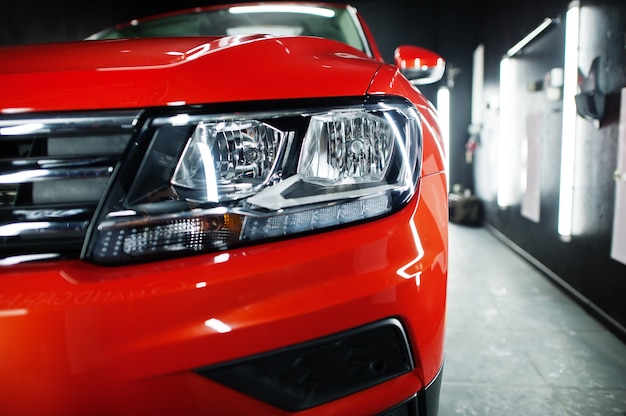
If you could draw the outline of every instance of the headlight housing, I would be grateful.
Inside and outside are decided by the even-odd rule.
[[[421,132],[418,112],[412,104],[400,98],[379,98],[309,106],[298,105],[283,109],[215,114],[208,109],[192,108],[147,112],[138,123],[136,137],[124,162],[114,174],[114,179],[92,228],[83,255],[100,264],[116,264],[150,260],[167,256],[227,249],[241,245],[281,238],[380,217],[402,207],[416,190],[421,164]]]

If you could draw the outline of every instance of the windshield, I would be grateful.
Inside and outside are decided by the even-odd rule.
[[[370,52],[363,41],[363,35],[354,17],[348,9],[329,7],[286,5],[261,5],[247,6],[243,5],[228,8],[194,11],[188,13],[138,21],[134,21],[127,25],[110,28],[90,36],[88,40],[105,39],[192,36],[221,36],[259,34],[298,36],[311,36],[327,38],[345,43],[369,54]]]

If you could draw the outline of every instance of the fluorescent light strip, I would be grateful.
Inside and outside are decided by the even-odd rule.
[[[483,102],[484,82],[484,45],[480,44],[475,50],[473,54],[472,83],[471,94],[472,94],[471,121],[472,125],[476,128],[481,128],[483,121],[484,106]]]
[[[575,95],[577,91],[578,68],[579,26],[580,10],[579,1],[571,1],[566,15],[564,76],[562,133],[559,212],[558,225],[558,232],[563,240],[567,241],[571,238],[572,230],[573,198],[573,192],[575,168],[576,134],[577,113],[575,103]]]
[[[514,110],[515,98],[515,87],[514,80],[513,63],[510,58],[506,57],[500,61],[500,114],[499,137],[498,178],[498,187],[497,202],[499,207],[504,208],[508,206],[512,203],[512,186],[511,173],[512,165],[510,160],[513,152],[512,146],[514,142],[511,132],[514,127],[516,114]]]
[[[449,160],[450,162],[450,90],[446,87],[439,87],[437,94],[437,107],[439,118],[439,123],[444,144],[445,160],[445,168],[447,180],[447,189],[450,190],[450,182],[449,184],[450,173],[449,169],[450,165]]]
[[[554,19],[546,18],[539,26],[532,31],[520,41],[515,45],[507,51],[507,56],[512,57],[525,47],[554,23]]]

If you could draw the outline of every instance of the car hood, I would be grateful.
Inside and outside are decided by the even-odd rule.
[[[0,112],[5,113],[39,111],[132,108],[156,106],[335,96],[353,96],[365,94],[376,72],[381,64],[347,45],[324,39],[308,37],[281,37],[257,35],[216,38],[167,38],[88,41],[40,45],[15,46],[0,48],[0,61],[4,63],[0,69]]]

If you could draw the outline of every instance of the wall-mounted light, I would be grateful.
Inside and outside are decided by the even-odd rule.
[[[515,45],[507,51],[507,56],[511,57],[515,55],[534,40],[541,34],[555,23],[555,20],[550,18],[545,18],[539,26],[532,31]]]
[[[576,133],[577,114],[575,101],[578,85],[578,62],[580,6],[578,1],[569,2],[565,25],[565,46],[562,125],[561,160],[559,209],[558,232],[562,239],[567,241],[571,238],[572,228],[573,199],[575,167]]]
[[[447,189],[450,190],[450,185],[449,181],[450,175],[449,167],[450,153],[450,90],[447,86],[443,86],[438,89],[437,96],[437,108],[439,116],[439,123],[444,144],[445,160],[445,168],[447,175]]]
[[[516,108],[518,89],[516,83],[517,78],[515,61],[518,54],[522,54],[525,48],[550,29],[557,25],[558,20],[546,18],[533,30],[508,50],[500,62],[500,110],[498,168],[498,191],[497,202],[499,207],[506,208],[514,203],[515,191],[519,186],[519,169],[515,169],[520,163],[515,157],[519,152],[520,139],[519,132],[523,130],[520,119],[520,115]]]
[[[500,107],[498,155],[498,188],[497,203],[499,207],[504,208],[511,205],[513,197],[512,163],[511,164],[515,141],[512,135],[516,121],[515,104],[517,100],[515,98],[515,77],[512,59],[507,56],[500,61]]]
[[[472,95],[471,114],[471,122],[474,129],[478,130],[482,127],[483,121],[484,105],[483,101],[484,99],[483,95],[484,87],[484,64],[485,48],[483,44],[480,44],[475,50],[473,56],[472,81],[472,87],[471,91]]]

